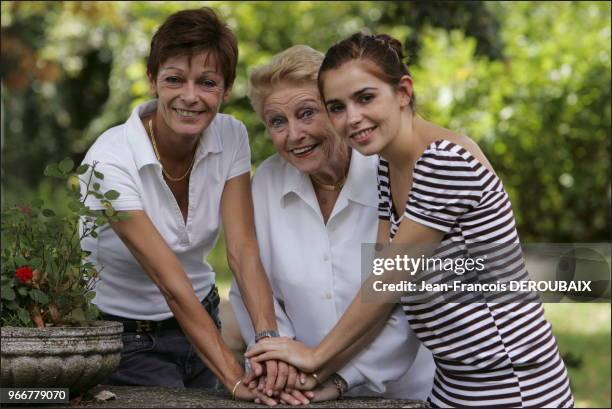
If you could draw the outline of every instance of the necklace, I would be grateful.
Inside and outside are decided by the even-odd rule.
[[[324,190],[331,191],[336,191],[340,190],[343,186],[346,180],[346,175],[344,175],[342,179],[338,182],[334,184],[326,184],[322,183],[316,179],[312,174],[310,177],[314,185]]]
[[[194,164],[195,160],[195,152],[190,165],[186,172],[183,176],[177,178],[173,177],[165,170],[161,161],[161,158],[157,148],[155,136],[153,131],[152,122],[152,118],[148,120],[148,125],[155,154],[162,167],[162,171],[165,176],[171,181],[176,182],[182,181],[190,172]],[[199,139],[198,142],[199,145]],[[197,146],[196,149],[197,151]]]

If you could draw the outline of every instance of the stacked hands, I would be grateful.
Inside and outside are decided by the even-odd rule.
[[[300,405],[323,401],[336,399],[340,397],[340,389],[330,380],[324,380],[314,372],[315,367],[314,350],[288,337],[262,339],[245,353],[245,359],[249,362],[250,369],[235,389],[234,398],[248,400],[273,406],[279,403],[293,405]]]

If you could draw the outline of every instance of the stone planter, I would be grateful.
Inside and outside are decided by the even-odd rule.
[[[118,367],[120,361],[122,345],[121,336],[123,328],[122,323],[106,321],[92,321],[90,327],[57,327],[37,328],[1,327],[1,387],[6,388],[28,387],[35,388],[69,388],[71,398],[78,396],[102,381]]]

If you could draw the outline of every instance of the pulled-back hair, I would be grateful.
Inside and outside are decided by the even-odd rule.
[[[213,9],[206,7],[198,9],[180,11],[169,16],[159,28],[153,37],[151,43],[151,48],[147,63],[147,73],[155,78],[161,64],[169,58],[182,55],[192,56],[199,53],[208,51],[213,56],[219,70],[224,78],[224,86],[226,90],[232,86],[236,76],[236,68],[238,57],[238,47],[236,38],[232,31],[221,19]]]
[[[400,83],[400,79],[406,75],[411,76],[407,66],[404,62],[405,57],[403,51],[402,45],[400,41],[386,34],[371,35],[359,32],[333,45],[327,52],[319,71],[318,80],[319,91],[323,96],[323,73],[330,70],[335,69],[348,62],[354,60],[368,60],[375,68],[373,74],[383,81],[394,87]],[[410,106],[413,112],[415,109],[415,96],[413,92],[410,102]]]
[[[282,82],[287,82],[291,84],[298,85],[309,84],[316,85],[317,77],[319,68],[323,60],[323,54],[306,45],[295,45],[275,55],[269,64],[257,68],[250,74],[247,94],[253,108],[258,116],[262,119],[262,115],[263,103],[266,97],[270,95],[275,85]]]

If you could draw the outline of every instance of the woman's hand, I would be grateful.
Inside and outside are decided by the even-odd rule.
[[[248,386],[255,397],[254,400],[255,403],[264,403],[270,406],[272,406],[280,401],[280,403],[294,406],[310,404],[310,400],[314,395],[314,391],[300,391],[296,389],[291,389],[287,388],[274,394],[274,397],[270,397],[265,394],[265,387],[266,381],[265,376],[260,376],[260,377],[251,381]],[[273,405],[272,402],[276,402]]]
[[[311,402],[310,398],[314,397],[314,393],[310,391],[308,392],[302,392],[294,389],[290,391],[286,390],[282,392],[279,397],[282,404],[286,404],[294,406],[302,405],[306,405]]]
[[[256,403],[261,403],[265,404],[269,406],[275,406],[278,404],[277,400],[269,397],[264,394],[256,389],[251,389],[247,386],[242,383],[238,385],[235,391],[234,396],[236,400],[253,401]]]
[[[298,370],[293,366],[282,361],[276,361],[256,362],[251,359],[248,363],[252,370],[243,380],[251,389],[254,385],[258,385],[258,390],[263,393],[267,394],[269,397],[278,396],[281,391],[285,390],[289,392],[294,389],[305,390],[313,389],[309,388],[300,387],[300,380],[307,378],[300,372],[298,377]],[[270,382],[270,363],[274,363],[276,377],[271,378],[273,383]]]
[[[253,392],[265,397],[269,400],[264,401],[257,397],[254,400],[255,403],[265,403],[269,405],[270,400],[278,400],[280,403],[295,406],[302,405],[306,405],[310,403],[310,399],[314,396],[314,391],[300,391],[296,389],[286,389],[276,393],[273,398],[269,397],[263,393],[265,382],[264,377],[260,377],[259,380],[252,381],[249,387]]]
[[[306,392],[311,396],[311,402],[318,402],[338,399],[339,395],[339,392],[335,384],[329,381],[328,381],[313,391],[311,392]]]
[[[296,384],[295,388],[301,391],[310,391],[314,389],[318,386],[318,382],[316,380],[312,375],[313,374],[305,374],[301,372],[300,372],[298,376],[298,380]]]
[[[301,343],[286,337],[277,337],[262,340],[253,346],[250,350],[245,353],[245,357],[250,359],[255,362],[261,362],[269,360],[282,360],[294,366],[304,372],[311,373],[317,370],[319,365],[315,357],[316,349],[308,347]]]

